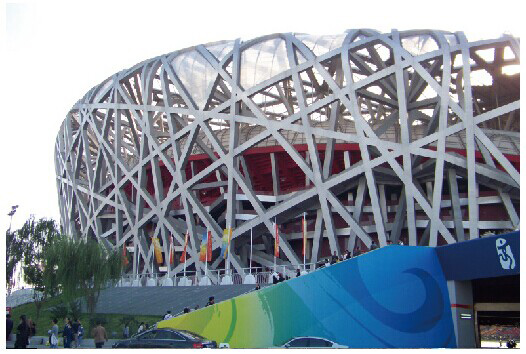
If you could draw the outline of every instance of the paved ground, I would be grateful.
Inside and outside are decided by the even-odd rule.
[[[30,343],[27,347],[29,349],[49,349],[50,347],[44,344],[47,342],[47,337],[35,337],[31,338]],[[81,348],[87,349],[91,348],[95,348],[95,345],[92,339],[83,340]],[[102,348],[111,348],[114,343],[120,339],[109,339],[109,341],[104,344]],[[14,341],[10,341],[6,342],[6,349],[14,348]],[[63,349],[63,347],[59,347],[59,349]]]
[[[97,313],[113,313],[135,315],[156,315],[161,316],[165,314],[167,310],[171,310],[173,315],[183,311],[185,307],[193,308],[197,305],[204,307],[210,296],[214,296],[216,303],[229,299],[254,290],[255,285],[213,285],[211,286],[171,287],[122,287],[107,289],[101,292],[96,310]]]

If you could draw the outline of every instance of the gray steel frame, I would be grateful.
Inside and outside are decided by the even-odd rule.
[[[142,266],[129,272],[152,273],[154,252],[145,230],[147,223],[155,223],[153,234],[161,239],[164,254],[168,254],[169,235],[175,235],[175,250],[181,252],[185,231],[191,234],[187,266],[194,265],[197,271],[204,272],[198,253],[201,231],[212,230],[214,250],[221,246],[222,228],[234,226],[231,262],[238,272],[247,267],[247,245],[252,228],[256,237],[262,236],[268,249],[275,217],[281,223],[296,219],[308,212],[315,228],[307,235],[311,242],[309,262],[318,261],[322,240],[327,237],[331,252],[341,253],[338,237],[347,237],[346,247],[353,252],[358,238],[368,248],[376,237],[381,247],[389,240],[396,242],[406,231],[409,244],[437,245],[440,236],[448,243],[480,237],[480,229],[517,229],[520,220],[513,204],[520,186],[520,174],[503,154],[519,154],[519,100],[480,111],[472,93],[472,79],[477,72],[486,71],[496,80],[501,66],[519,64],[519,41],[511,36],[469,43],[462,32],[415,31],[383,33],[364,29],[346,31],[340,46],[318,54],[295,34],[276,34],[244,42],[232,40],[228,54],[221,57],[213,55],[209,45],[201,45],[153,58],[114,75],[92,89],[71,109],[61,127],[56,141],[55,158],[61,222],[64,232],[77,237],[95,237],[109,248],[131,243],[136,246]],[[254,190],[243,153],[253,146],[280,145],[305,174],[307,189],[287,194],[282,194],[275,155],[271,153],[273,196],[261,195]],[[277,39],[286,46],[287,69],[247,89],[241,86],[242,60],[245,51],[256,45]],[[206,89],[206,103],[200,104],[194,100],[194,87],[186,87],[172,64],[176,57],[189,54],[196,55],[215,71],[215,78]],[[363,160],[351,163],[349,154],[345,152],[345,170],[337,174],[330,173],[336,143],[357,143]],[[289,243],[300,235],[281,233],[280,245],[283,255],[280,264],[300,265],[300,259]],[[479,221],[479,206],[483,204],[501,204],[509,216],[509,220]],[[206,154],[213,162],[203,170],[187,179],[185,171],[190,156],[197,153]],[[211,206],[203,206],[196,192],[207,188],[220,188],[223,197]],[[412,54],[404,43],[406,39],[433,41],[435,49]],[[402,186],[396,207],[387,205],[386,185]],[[270,251],[254,250],[254,260],[264,266],[272,264]],[[163,188],[160,164],[165,166],[174,179],[167,191]],[[495,190],[499,197],[483,197],[478,194],[480,184]],[[240,200],[248,200],[256,216],[243,216]],[[226,200],[226,211],[215,219],[209,212]],[[153,196],[146,190],[147,170],[151,170],[154,187]],[[458,181],[467,182],[467,199],[459,195]],[[493,50],[493,62],[487,62],[477,51]],[[317,145],[321,142],[326,144],[324,163],[320,161]],[[445,150],[459,145],[466,151],[466,157]],[[337,228],[333,218],[337,215],[348,224],[347,228]],[[299,142],[307,145],[305,159],[294,147]],[[439,215],[444,208],[451,209],[452,220],[445,220]],[[183,211],[171,210],[170,204],[179,198]],[[200,181],[212,173],[218,182],[204,183]],[[183,264],[171,267],[167,264],[170,273],[181,272]],[[451,195],[448,200],[443,193],[444,178]],[[475,153],[482,153],[485,163],[476,162]],[[123,190],[128,183],[132,188],[131,199]],[[363,220],[363,214],[372,214],[373,223]],[[513,58],[504,58],[504,49],[511,51]],[[417,229],[425,229],[419,243]],[[208,269],[215,269],[220,262],[218,258]],[[432,92],[435,97],[425,97],[424,92]],[[461,210],[467,206],[468,218]],[[275,203],[266,209],[264,202]]]

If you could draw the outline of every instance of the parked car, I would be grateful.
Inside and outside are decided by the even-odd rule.
[[[119,341],[114,344],[112,348],[216,348],[218,344],[214,341],[211,341],[196,334],[184,330],[162,329],[152,329],[136,335],[129,339]]]
[[[330,340],[322,338],[316,337],[295,337],[287,342],[281,347],[286,348],[348,348],[348,346],[338,344]]]

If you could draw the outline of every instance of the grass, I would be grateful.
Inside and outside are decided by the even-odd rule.
[[[12,318],[15,324],[14,329],[14,333],[16,333],[16,328],[19,322],[19,317],[24,314],[28,319],[31,318],[36,324],[36,336],[48,336],[47,332],[52,326],[53,315],[48,309],[55,306],[64,304],[60,296],[49,299],[43,303],[40,313],[40,316],[37,321],[37,312],[35,303],[30,303],[18,306],[11,310]],[[161,316],[154,316],[115,314],[101,314],[95,313],[92,317],[106,320],[105,328],[109,338],[122,338],[123,325],[122,320],[126,317],[133,317],[134,321],[130,325],[130,335],[135,334],[141,322],[145,322],[150,326],[161,320]],[[92,338],[89,328],[89,324],[91,316],[87,313],[82,313],[79,318],[85,331],[84,338]],[[63,318],[57,318],[60,331],[64,326]]]

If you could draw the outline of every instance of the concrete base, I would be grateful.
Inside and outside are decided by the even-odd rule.
[[[162,281],[161,286],[174,286],[174,283],[172,279],[167,277],[164,277]]]
[[[233,283],[231,276],[227,275],[225,275],[221,280],[220,286],[221,285],[232,285]]]
[[[179,279],[178,286],[192,286],[192,283],[190,279],[186,277],[183,277]]]
[[[211,281],[207,276],[200,278],[199,286],[207,286],[212,285]]]
[[[141,284],[139,279],[134,279],[131,284],[132,287],[141,287]]]
[[[452,317],[456,340],[457,348],[477,348],[475,333],[475,314],[473,306],[473,295],[471,281],[455,281],[451,280],[447,282],[448,290],[451,306]]]
[[[244,280],[243,283],[244,284],[256,284],[256,280],[254,276],[255,275],[249,274],[247,275],[246,275]]]
[[[148,278],[147,283],[146,281],[146,286],[150,287],[153,286],[157,286],[157,282],[155,278]]]

